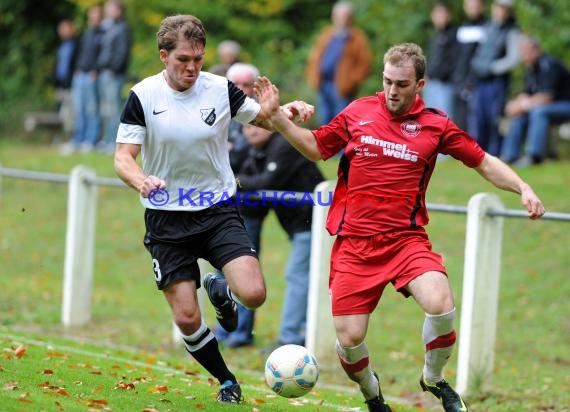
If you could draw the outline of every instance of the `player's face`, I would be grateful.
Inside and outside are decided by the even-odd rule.
[[[163,49],[160,50],[160,59],[165,65],[167,82],[170,87],[178,91],[185,91],[194,85],[198,77],[202,67],[205,53],[204,48],[202,44],[188,41],[184,39],[179,39],[178,43],[176,48],[169,52]]]
[[[389,111],[395,116],[404,114],[410,110],[415,100],[416,96],[421,90],[425,82],[424,79],[417,80],[415,70],[412,62],[405,64],[396,66],[389,63],[385,64],[383,75],[383,84],[387,106]]]

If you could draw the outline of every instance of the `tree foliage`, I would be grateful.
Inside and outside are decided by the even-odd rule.
[[[171,0],[125,0],[128,21],[133,29],[134,39],[133,55],[129,71],[132,81],[140,79],[161,69],[156,48],[155,34],[161,19],[170,14],[194,14],[202,20],[208,33],[205,68],[216,63],[216,44],[225,39],[234,39],[242,44],[244,60],[254,63],[283,90],[284,98],[315,99],[305,80],[304,69],[308,53],[319,30],[330,21],[330,11],[335,0],[193,0],[189,1]],[[99,0],[60,0],[52,2],[41,0],[0,0],[0,52],[2,56],[0,94],[2,101],[10,104],[13,100],[28,99],[36,105],[46,105],[53,92],[50,81],[57,42],[56,27],[58,20],[70,16],[80,27],[84,26],[86,9]],[[356,23],[369,34],[375,58],[374,72],[362,89],[362,93],[372,93],[380,87],[379,72],[384,51],[392,44],[405,41],[413,41],[425,47],[431,34],[429,12],[433,1],[417,0],[395,0],[388,2],[373,0],[352,0],[356,10]],[[545,50],[570,64],[570,2],[562,0],[517,0],[516,7],[518,22],[523,30],[537,36],[542,42]],[[462,18],[461,1],[450,1],[458,23]]]

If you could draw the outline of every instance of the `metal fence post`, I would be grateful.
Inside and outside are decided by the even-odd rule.
[[[480,193],[471,197],[468,204],[463,286],[456,389],[460,394],[466,394],[490,382],[493,370],[498,300],[503,223],[504,218],[500,216],[489,216],[488,210],[504,210],[503,204],[495,194]]]
[[[81,165],[73,167],[69,180],[66,241],[64,272],[62,322],[65,326],[77,326],[89,323],[91,316],[92,284],[93,277],[97,188],[92,182],[95,177],[95,171]]]

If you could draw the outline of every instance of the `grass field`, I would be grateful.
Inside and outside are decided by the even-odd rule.
[[[0,260],[3,270],[0,279],[0,345],[4,350],[0,363],[0,398],[3,410],[147,410],[174,411],[188,409],[223,410],[212,398],[215,388],[210,387],[204,372],[190,360],[181,348],[172,345],[172,328],[168,307],[155,288],[148,256],[142,245],[142,210],[134,191],[123,188],[99,187],[92,320],[89,326],[69,329],[61,327],[61,294],[65,238],[67,187],[61,184],[2,178],[0,189]],[[570,411],[570,323],[569,318],[570,222],[505,220],[494,379],[492,387],[468,398],[472,411]],[[268,283],[268,301],[256,314],[256,346],[232,350],[223,348],[224,356],[245,383],[247,403],[242,410],[339,410],[363,406],[356,390],[336,364],[324,365],[317,391],[298,405],[270,396],[262,384],[263,359],[259,350],[276,339],[284,284],[283,267],[290,245],[272,215],[264,228],[261,260]],[[417,383],[422,363],[421,327],[423,315],[415,304],[388,289],[371,322],[368,340],[372,361],[383,380],[383,391],[398,404],[398,411],[418,411],[434,405],[432,399],[420,393]],[[98,154],[63,157],[46,145],[0,140],[0,162],[1,166],[68,174],[78,163],[93,168],[99,176],[114,176],[111,157]],[[521,208],[518,196],[496,190],[474,172],[453,161],[445,161],[436,169],[429,192],[428,202],[465,205],[473,194],[483,191],[497,193],[509,208]],[[436,250],[444,255],[459,310],[461,294],[465,229],[465,216],[432,213],[429,231]],[[549,211],[570,212],[570,163],[559,162],[520,171],[522,176],[537,189]],[[335,177],[334,161],[320,164],[328,178]],[[445,374],[453,383],[456,361],[454,356]],[[118,385],[124,375],[124,383],[135,383],[136,392]],[[27,349],[23,358],[15,355],[20,344]],[[212,325],[213,311],[208,306],[205,319]],[[143,370],[152,379],[138,381]],[[167,395],[155,386],[172,388]],[[109,373],[91,374],[96,367]],[[108,404],[88,402],[104,398]],[[69,396],[56,392],[64,386]],[[83,369],[69,365],[92,365]]]

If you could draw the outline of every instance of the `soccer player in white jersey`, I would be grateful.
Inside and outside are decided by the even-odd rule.
[[[203,257],[226,276],[210,274],[205,277],[204,285],[222,326],[228,330],[236,329],[237,322],[236,301],[250,308],[260,307],[266,297],[266,290],[256,251],[252,246],[233,198],[236,191],[236,182],[230,166],[227,147],[228,129],[231,119],[267,128],[269,124],[256,101],[246,96],[240,89],[223,77],[202,71],[206,34],[201,21],[190,14],[166,17],[161,23],[157,35],[159,55],[166,69],[139,82],[133,87],[123,111],[116,141],[115,170],[121,179],[140,193],[140,200],[145,209],[146,232],[144,243],[151,256],[156,283],[170,305],[174,321],[178,327],[187,351],[220,382],[219,402],[239,404],[242,400],[241,388],[222,357],[216,339],[202,318],[196,294],[201,282],[197,260]],[[302,122],[308,120],[314,112],[314,107],[299,100],[281,107],[288,117],[298,116]],[[142,167],[137,164],[138,153],[142,153]]]

